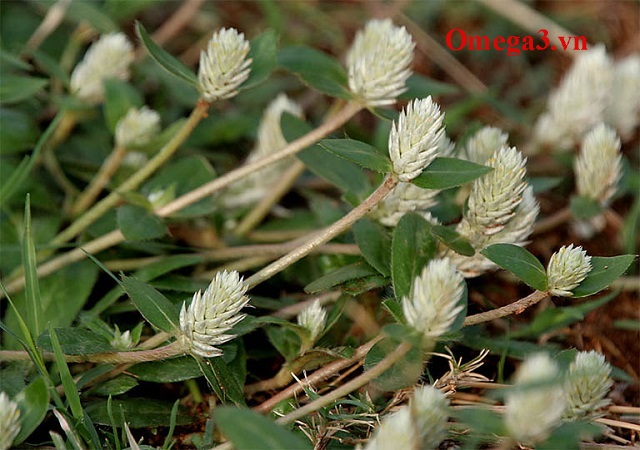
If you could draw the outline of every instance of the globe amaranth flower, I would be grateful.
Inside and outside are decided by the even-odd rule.
[[[443,123],[444,115],[437,104],[433,102],[431,96],[424,99],[415,100],[407,105],[406,109],[400,113],[397,124],[394,122],[390,133],[388,145],[394,173],[398,175],[398,180],[408,182],[418,176],[436,157],[443,140],[444,130]]]
[[[70,85],[72,94],[83,101],[93,104],[101,103],[104,99],[104,81],[109,78],[115,78],[125,80],[129,78],[129,67],[134,58],[133,46],[123,33],[112,33],[103,36],[89,48],[81,62],[76,66],[71,75]]]
[[[421,334],[427,342],[432,342],[443,334],[447,333],[464,307],[461,301],[464,290],[464,278],[451,263],[448,258],[431,260],[423,269],[421,273],[414,281],[410,295],[402,299],[403,312],[408,325]]]
[[[409,404],[402,407],[383,421],[367,444],[364,450],[411,449],[418,449],[423,450],[436,449],[445,436],[448,413],[449,400],[437,389],[428,385],[416,388]]]
[[[303,115],[301,107],[284,94],[280,94],[277,98],[272,101],[264,111],[258,130],[256,145],[247,157],[246,164],[252,163],[278,151],[286,146],[287,142],[282,132],[280,121],[283,113],[287,113],[301,118]],[[267,193],[291,165],[291,159],[286,159],[254,172],[236,183],[232,184],[223,196],[222,201],[227,208],[239,208],[256,202],[267,194]]]
[[[245,38],[243,33],[239,33],[236,29],[229,29],[223,28],[214,34],[208,43],[206,51],[201,52],[198,78],[203,98],[209,102],[234,97],[238,92],[238,88],[249,76],[252,59],[247,57],[250,49],[249,43]]]
[[[185,351],[200,356],[208,358],[222,355],[222,351],[216,347],[236,337],[227,333],[230,329],[244,318],[245,314],[239,314],[240,310],[247,305],[249,299],[245,294],[247,289],[238,273],[234,271],[230,272],[217,272],[213,280],[203,294],[200,290],[194,294],[191,304],[187,307],[185,302],[182,307],[180,314],[180,340]]]
[[[411,74],[411,65],[413,58],[413,50],[415,45],[410,35],[404,27],[395,27],[390,19],[371,20],[365,26],[364,30],[357,33],[352,46],[348,52],[346,58],[349,87],[352,93],[367,106],[377,106],[393,104],[397,96],[406,91],[405,83]]]
[[[479,130],[467,140],[465,147],[465,155],[468,160],[478,164],[483,164],[497,151],[504,147],[508,147],[508,141],[509,135],[496,127],[485,126]]]
[[[616,192],[618,182],[621,177],[621,143],[615,131],[607,125],[600,123],[583,138],[580,153],[575,160],[574,167],[576,178],[577,195],[589,198],[605,207]]]
[[[20,415],[20,411],[16,402],[12,401],[5,392],[0,392],[0,450],[6,450],[10,448],[14,440],[19,433],[21,428]]]
[[[565,390],[567,397],[567,406],[563,415],[564,419],[573,421],[583,419],[592,420],[601,416],[600,410],[611,402],[606,397],[613,383],[610,377],[611,367],[605,360],[604,356],[594,350],[587,352],[579,352],[570,366],[567,378],[565,382]]]
[[[524,444],[534,444],[545,440],[549,435],[555,426],[559,425],[561,416],[565,408],[566,402],[562,387],[559,367],[548,355],[540,353],[527,358],[518,369],[514,377],[514,385],[512,390],[508,392],[505,398],[505,424],[511,437]]]
[[[115,130],[115,137],[116,145],[120,147],[127,148],[142,146],[146,144],[160,132],[160,115],[155,111],[145,106],[139,109],[135,108],[130,108],[126,114],[117,122]]]
[[[575,248],[571,245],[562,247],[555,253],[551,257],[547,268],[548,290],[552,295],[568,297],[574,296],[572,290],[578,286],[586,277],[592,267],[590,262],[591,258],[580,246]]]
[[[383,225],[390,227],[396,226],[402,217],[409,212],[414,212],[425,213],[430,208],[434,206],[437,202],[435,198],[440,190],[424,189],[407,182],[399,182],[383,200],[377,204],[375,208],[371,211],[370,215]]]
[[[615,64],[614,69],[612,88],[608,104],[605,110],[604,115],[606,123],[616,128],[621,137],[626,141],[633,136],[633,132],[640,120],[640,101],[637,96],[640,91],[640,55],[635,54],[626,58]]]
[[[311,343],[315,342],[325,329],[327,316],[327,312],[320,304],[320,300],[316,300],[311,304],[300,312],[297,317],[297,324],[309,331]]]

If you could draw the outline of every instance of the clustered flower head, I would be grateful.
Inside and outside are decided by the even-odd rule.
[[[223,28],[214,34],[208,43],[206,51],[201,52],[198,78],[203,98],[209,102],[234,97],[238,92],[238,88],[249,76],[252,59],[247,57],[250,49],[249,42],[245,39],[244,34],[232,28]]]
[[[613,383],[610,377],[611,367],[600,353],[593,351],[579,352],[570,366],[567,378],[565,382],[565,390],[567,397],[567,406],[562,417],[567,420],[591,420],[601,416],[600,410],[611,402],[606,397]]]
[[[255,146],[247,158],[246,163],[252,163],[270,155],[280,150],[286,146],[287,142],[282,132],[280,121],[283,113],[287,113],[301,118],[303,114],[301,107],[284,94],[280,94],[277,98],[270,103],[264,112],[258,130],[257,141]],[[291,164],[291,159],[286,159],[254,172],[240,181],[232,185],[222,199],[225,206],[229,208],[237,208],[254,203],[264,196],[268,191],[278,180]]]
[[[590,262],[592,258],[580,247],[574,247],[572,243],[571,245],[562,247],[555,253],[551,257],[547,268],[548,290],[552,295],[568,297],[574,296],[572,290],[578,286],[586,277],[592,267]]]
[[[71,75],[71,93],[81,100],[96,105],[104,100],[104,81],[109,78],[115,78],[125,80],[129,78],[129,66],[134,58],[133,46],[123,33],[112,33],[103,36],[88,49],[83,60],[76,66]]]
[[[349,87],[352,93],[368,106],[379,106],[393,104],[397,96],[406,91],[405,83],[411,74],[411,65],[413,58],[413,50],[415,45],[410,35],[404,27],[396,27],[389,18],[382,20],[371,20],[365,26],[364,30],[357,33],[353,44],[346,57]]]
[[[320,300],[315,300],[312,304],[301,311],[297,317],[297,323],[309,331],[311,342],[315,342],[325,329],[327,316],[327,312],[320,304]]]
[[[383,200],[377,204],[375,208],[371,211],[371,216],[383,225],[390,227],[396,226],[402,217],[409,212],[414,212],[424,213],[430,208],[434,206],[437,202],[435,198],[440,190],[424,189],[407,182],[399,182]]]
[[[14,440],[19,433],[21,428],[20,415],[20,411],[16,402],[12,401],[5,392],[0,392],[0,450],[6,450],[10,448]]]
[[[527,358],[518,369],[514,377],[515,386],[505,397],[505,424],[511,437],[522,443],[529,444],[544,441],[559,422],[565,408],[566,402],[561,383],[560,370],[555,361],[545,354],[539,353]]]
[[[416,388],[408,406],[402,407],[383,421],[366,445],[365,450],[410,449],[436,449],[445,436],[448,413],[449,400],[437,389],[428,385]]]
[[[508,147],[508,143],[509,135],[497,127],[485,126],[479,130],[467,140],[465,148],[465,155],[468,160],[479,164],[483,164],[498,150],[504,147]]]
[[[580,52],[573,64],[557,89],[553,91],[549,97],[547,111],[539,118],[534,129],[534,139],[540,145],[552,146],[557,150],[569,148],[580,140],[585,133],[598,123],[602,121],[613,81],[612,62],[607,54],[603,45],[597,45],[584,52]]]
[[[420,275],[415,279],[410,295],[402,299],[403,312],[408,325],[421,334],[427,342],[432,342],[443,334],[447,333],[464,307],[461,301],[464,290],[464,278],[451,263],[448,258],[430,260],[428,265],[424,267]]]
[[[247,288],[237,271],[227,272],[217,272],[213,280],[203,294],[200,290],[194,294],[191,304],[187,307],[185,302],[182,307],[180,314],[180,340],[185,351],[200,356],[208,358],[222,355],[222,351],[216,347],[236,337],[227,333],[230,329],[244,318],[245,314],[239,314],[240,310],[247,305],[249,298],[245,295]]]
[[[616,63],[613,69],[613,82],[608,104],[604,113],[604,118],[606,123],[616,128],[621,137],[626,140],[633,136],[633,132],[640,120],[640,101],[637,96],[640,91],[640,55],[634,54]]]
[[[418,176],[436,157],[445,133],[443,125],[444,113],[440,112],[439,106],[433,102],[431,96],[424,99],[415,100],[407,105],[406,109],[400,113],[397,124],[394,122],[390,133],[388,145],[394,173],[398,175],[398,180],[408,182]]]
[[[621,176],[621,143],[615,131],[607,125],[600,123],[583,138],[581,150],[574,163],[578,195],[589,198],[603,206],[606,206],[617,190],[617,184]]]
[[[142,109],[132,108],[116,123],[115,136],[116,145],[127,149],[133,147],[145,145],[160,132],[160,115],[155,111],[143,105]]]

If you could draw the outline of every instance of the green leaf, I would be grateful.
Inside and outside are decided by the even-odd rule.
[[[18,153],[32,148],[38,139],[40,133],[34,119],[31,115],[19,110],[0,107],[0,122],[2,125],[0,128],[0,155],[9,155]],[[6,178],[2,180],[3,190],[5,185],[8,181]],[[51,125],[47,128],[50,129]]]
[[[354,224],[353,229],[357,245],[366,261],[384,276],[390,276],[391,252],[391,239],[386,229],[378,224],[364,217]]]
[[[127,375],[122,375],[109,380],[103,383],[91,391],[92,394],[103,396],[115,396],[123,394],[138,386],[138,381],[134,377]]]
[[[258,448],[264,450],[283,450],[287,449],[304,450],[313,448],[309,441],[276,424],[269,419],[251,410],[231,407],[221,407],[215,409],[213,415],[215,422],[223,433],[233,444],[237,450],[253,450]]]
[[[310,293],[315,293],[330,289],[338,285],[350,280],[362,278],[379,274],[376,270],[364,261],[362,261],[342,267],[312,282],[304,288],[305,292]]]
[[[500,243],[491,245],[482,250],[480,253],[499,266],[515,275],[518,278],[534,289],[541,291],[546,291],[548,284],[546,272],[539,260],[533,255],[525,249],[517,245]]]
[[[128,241],[132,241],[149,240],[158,238],[163,236],[167,233],[167,229],[160,218],[147,209],[138,206],[130,205],[124,205],[118,208],[117,217],[118,227]]]
[[[414,213],[404,214],[394,231],[392,242],[391,271],[395,296],[399,300],[410,294],[414,280],[418,276],[425,265],[435,256],[436,242],[431,233],[429,223],[419,215]]]
[[[158,383],[172,383],[200,377],[202,374],[196,360],[190,356],[184,356],[165,360],[139,363],[127,370],[141,380]]]
[[[26,301],[25,306],[27,323],[32,336],[38,336],[44,327],[43,318],[42,302],[40,294],[39,282],[37,272],[36,264],[35,245],[32,238],[31,225],[30,195],[27,193],[24,214],[24,226],[22,256],[24,272],[25,272],[25,293]]]
[[[412,100],[416,98],[424,98],[430,95],[434,96],[458,93],[461,90],[455,85],[431,79],[419,74],[414,73],[409,78],[406,83],[408,90],[399,96],[399,99],[404,100]]]
[[[83,355],[87,354],[109,352],[114,350],[107,341],[97,334],[84,328],[70,327],[68,328],[54,328],[61,348],[64,354],[69,355]],[[40,347],[48,351],[53,351],[53,347],[48,330],[39,335],[37,342]]]
[[[372,146],[363,142],[351,139],[325,139],[320,141],[319,145],[338,156],[354,163],[362,167],[370,169],[380,173],[389,173],[392,169],[392,165],[389,157],[376,149]]]
[[[119,26],[105,13],[100,8],[97,3],[89,2],[71,2],[66,10],[66,16],[78,24],[83,23],[88,23],[93,28],[101,33],[107,33],[120,31]]]
[[[20,431],[12,443],[18,445],[31,435],[44,419],[49,405],[49,396],[45,380],[41,376],[37,378],[16,395],[15,400],[20,410],[20,420],[21,426]]]
[[[24,76],[7,75],[3,75],[0,79],[0,104],[5,104],[18,103],[34,96],[45,87],[50,82],[46,79]]]
[[[417,186],[428,189],[439,189],[441,190],[459,186],[480,177],[494,169],[465,160],[453,158],[444,158],[438,157],[419,175],[414,179],[411,182]]]
[[[469,242],[452,228],[444,226],[431,224],[431,232],[433,236],[449,248],[458,253],[465,256],[474,256],[475,251]]]
[[[622,319],[618,320],[615,320],[613,324],[614,328],[636,332],[640,332],[640,321],[628,319]]]
[[[199,88],[199,83],[195,74],[185,65],[180,61],[165,51],[155,43],[147,33],[143,25],[139,22],[136,22],[136,28],[137,34],[148,51],[151,57],[167,71],[176,77],[192,85],[197,88]]]
[[[104,107],[104,111],[107,127],[112,134],[115,133],[115,129],[118,121],[132,108],[140,108],[143,104],[143,99],[139,91],[128,83],[122,80],[111,78],[104,81],[105,94]]]
[[[379,389],[383,391],[392,391],[405,388],[413,385],[417,383],[422,373],[423,362],[422,357],[422,349],[418,346],[413,346],[404,357],[372,382]],[[365,357],[364,366],[365,371],[369,370],[375,366],[398,347],[403,341],[398,339],[389,337],[383,339],[372,347]]]
[[[318,50],[309,47],[301,46],[290,46],[281,49],[278,55],[278,64],[287,70],[294,73],[307,85],[329,96],[348,99],[352,96],[346,88],[347,82],[347,74],[344,68],[332,57]]]
[[[580,285],[573,290],[574,298],[585,297],[596,293],[606,288],[618,278],[625,273],[636,257],[635,255],[622,255],[613,257],[592,257],[591,262],[592,269]]]
[[[123,276],[120,284],[128,294],[136,307],[149,323],[162,330],[168,332],[172,332],[178,329],[178,325],[179,321],[177,308],[165,297],[159,292],[152,287],[132,277]]]
[[[317,175],[333,184],[345,192],[350,192],[356,194],[362,194],[367,192],[370,188],[370,184],[365,173],[360,167],[333,154],[316,144],[307,148],[300,152],[297,156],[305,165],[308,168]],[[282,132],[286,140],[290,142],[313,130],[304,120],[287,113],[283,113],[281,119]]]
[[[124,418],[131,428],[141,428],[165,426],[169,425],[173,406],[172,402],[145,397],[141,398],[111,399],[112,404],[111,408],[118,419]],[[99,400],[86,405],[86,412],[96,424],[109,426],[113,426],[107,407],[108,400]],[[177,425],[186,425],[194,422],[194,417],[190,416],[186,408],[180,407],[177,419]]]
[[[273,346],[285,359],[288,362],[292,360],[299,355],[302,342],[302,340],[299,333],[297,333],[289,327],[280,326],[278,327],[268,327],[264,330],[270,342]]]
[[[201,372],[205,377],[211,387],[219,398],[222,403],[226,403],[230,400],[238,406],[244,406],[245,404],[243,389],[243,385],[221,356],[204,360],[196,360],[200,368]]]
[[[530,177],[528,180],[529,185],[531,186],[534,194],[537,194],[549,191],[550,190],[557,186],[563,181],[563,177]]]
[[[277,65],[277,36],[275,31],[269,29],[250,41],[250,50],[247,57],[252,59],[250,75],[248,79],[239,87],[244,90],[253,87],[265,81]]]
[[[83,412],[78,391],[65,359],[54,329],[50,324],[49,331],[56,363],[62,384],[72,413],[75,419],[80,420],[83,416]]]
[[[578,219],[585,220],[592,218],[600,214],[604,211],[604,208],[595,201],[589,198],[580,196],[572,196],[570,200],[570,210],[574,218]]]

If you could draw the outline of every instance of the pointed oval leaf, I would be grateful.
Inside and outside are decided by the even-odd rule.
[[[164,331],[173,332],[177,329],[179,321],[177,308],[170,301],[154,288],[134,278],[123,276],[122,278],[121,285],[130,297],[136,307],[147,321],[156,327]]]
[[[94,332],[82,328],[72,327],[66,328],[54,328],[61,348],[65,355],[81,355],[113,351],[113,349],[107,341]],[[39,335],[37,342],[39,346],[45,350],[53,352],[53,348],[48,330]]]
[[[306,293],[315,293],[329,289],[350,280],[363,278],[374,275],[378,275],[378,272],[366,262],[363,261],[342,267],[316,280],[308,285],[304,289]]]
[[[356,242],[361,251],[363,256],[367,262],[385,276],[390,276],[391,253],[391,239],[386,229],[370,220],[365,218],[359,220],[352,228],[355,236]]]
[[[167,229],[160,218],[156,216],[151,212],[143,207],[131,205],[124,205],[118,208],[117,217],[118,227],[128,241],[134,241],[149,240],[158,238],[163,236],[167,233]]]
[[[12,443],[17,446],[33,433],[33,432],[44,419],[49,405],[49,396],[46,384],[42,377],[38,377],[26,387],[18,393],[14,400],[16,401],[20,410],[20,418],[21,426],[20,431]]]
[[[597,216],[603,212],[604,208],[595,201],[589,198],[580,196],[572,196],[570,200],[570,210],[572,215],[577,219],[586,220]]]
[[[414,345],[403,358],[374,380],[373,383],[378,389],[385,391],[392,391],[408,387],[414,385],[419,379],[422,374],[423,365],[422,350],[419,346]],[[410,343],[412,342],[411,330],[406,327],[398,326],[396,330],[404,328],[406,335],[401,340],[395,337],[388,337],[375,344],[367,354],[364,363],[364,369],[369,370],[375,366],[398,347],[407,337]]]
[[[243,386],[238,378],[233,372],[230,363],[229,365],[225,362],[223,357],[216,357],[205,360],[196,359],[197,364],[211,387],[219,398],[222,403],[226,403],[230,400],[235,404],[242,407],[246,404],[244,399]]]
[[[488,246],[480,252],[480,253],[499,266],[513,274],[528,285],[536,290],[543,291],[547,290],[548,282],[546,272],[539,260],[532,254],[525,249],[517,245],[500,243]]]
[[[574,298],[585,297],[596,293],[606,288],[618,278],[625,273],[636,257],[635,255],[622,255],[613,257],[592,257],[591,262],[592,268],[583,282],[573,290]]]
[[[493,168],[488,167],[464,160],[455,158],[446,158],[438,157],[419,175],[411,182],[420,188],[433,189],[446,189],[462,185],[479,177],[493,170]]]
[[[187,66],[164,50],[153,41],[146,31],[143,25],[139,21],[136,24],[136,30],[140,39],[148,51],[151,57],[167,71],[176,77],[198,88],[199,84],[197,77]]]
[[[361,166],[375,171],[381,173],[388,173],[392,171],[392,166],[390,158],[372,146],[363,142],[351,139],[323,139],[319,144],[332,153],[338,156]]]
[[[7,75],[3,75],[0,80],[0,104],[7,104],[18,103],[34,96],[46,86],[50,82],[46,79],[25,76]]]
[[[407,91],[400,95],[398,99],[407,100],[412,100],[416,98],[424,98],[430,95],[433,96],[457,93],[461,90],[455,85],[431,79],[419,74],[414,73],[406,81]]]
[[[474,256],[475,251],[471,244],[452,228],[439,225],[431,225],[431,231],[434,236],[437,239],[455,252],[465,256]]]

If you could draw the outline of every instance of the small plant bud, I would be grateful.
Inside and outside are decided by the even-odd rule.
[[[468,140],[465,147],[465,153],[468,160],[479,164],[483,164],[497,151],[504,147],[508,147],[508,140],[509,136],[500,129],[495,127],[485,126],[478,131],[472,136]]]
[[[444,134],[443,120],[445,115],[440,112],[439,106],[429,97],[423,99],[415,100],[407,105],[406,109],[400,113],[397,125],[394,121],[389,137],[389,152],[393,165],[393,169],[400,181],[408,182],[416,177],[435,159]]]
[[[435,198],[439,192],[439,190],[424,189],[407,182],[399,182],[391,191],[371,212],[371,216],[384,225],[390,227],[395,227],[403,216],[409,212],[426,212],[426,210],[434,206],[437,202]]]
[[[572,290],[582,282],[590,271],[592,267],[590,262],[591,258],[580,246],[575,248],[571,245],[562,247],[555,253],[551,257],[547,268],[548,290],[552,295],[558,296],[569,297],[573,296]]]
[[[180,323],[181,339],[184,350],[203,357],[208,358],[222,355],[222,351],[215,347],[233,339],[236,335],[224,334],[244,318],[245,314],[239,314],[240,310],[247,305],[249,299],[245,294],[247,289],[237,271],[228,272],[217,272],[213,280],[203,294],[199,291],[194,294],[193,299],[188,308],[184,302],[180,314]]]
[[[123,33],[112,33],[103,36],[88,49],[83,60],[74,69],[71,76],[71,93],[81,100],[93,104],[101,103],[104,99],[104,79],[115,78],[125,80],[129,78],[129,66],[134,58],[133,46]]]
[[[208,43],[207,50],[201,52],[198,78],[203,98],[209,102],[231,98],[238,93],[238,88],[249,76],[252,59],[246,59],[250,49],[249,43],[245,38],[243,33],[238,33],[237,29],[229,29],[223,28],[214,34]]]
[[[637,95],[640,91],[640,55],[636,54],[626,58],[615,64],[613,79],[611,96],[604,115],[606,122],[616,128],[621,137],[626,141],[633,136],[633,132],[640,120],[640,102]]]
[[[19,433],[21,428],[20,415],[20,411],[16,402],[12,401],[5,392],[0,392],[0,450],[6,450],[10,448],[14,440]]]
[[[560,380],[560,371],[556,363],[548,355],[540,353],[528,357],[517,370],[514,378],[515,386],[505,397],[505,423],[510,435],[521,443],[532,444],[543,441],[547,438],[554,427],[558,425],[566,404]]]
[[[116,145],[127,149],[142,146],[146,144],[160,132],[160,117],[157,112],[145,106],[139,109],[132,108],[116,123],[115,136]]]
[[[408,406],[404,406],[384,420],[367,444],[364,450],[384,450],[392,448],[405,449],[437,449],[445,435],[449,401],[439,390],[429,385],[416,388]]]
[[[431,260],[414,281],[410,296],[402,299],[403,312],[408,325],[423,335],[426,341],[432,341],[447,333],[464,307],[460,302],[464,289],[464,281],[463,277],[450,262],[448,258]]]
[[[297,323],[308,330],[310,334],[310,341],[315,342],[322,333],[326,325],[327,313],[325,309],[320,304],[319,300],[317,300],[300,312],[297,317]]]
[[[117,326],[114,332],[114,336],[110,342],[111,347],[122,351],[127,350],[133,348],[134,344],[133,340],[132,340],[130,331],[121,332]]]
[[[404,27],[395,27],[390,19],[383,20],[371,20],[365,26],[364,30],[357,33],[353,44],[346,57],[349,81],[349,87],[352,93],[367,106],[378,106],[394,104],[397,96],[406,91],[405,83],[411,74],[411,65],[413,58],[413,50],[415,45],[410,35]]]
[[[567,379],[565,383],[565,388],[568,403],[563,415],[565,419],[573,421],[583,419],[592,420],[603,415],[599,410],[607,406],[610,402],[606,397],[613,383],[610,377],[611,368],[602,355],[595,351],[579,352],[570,366]]]
[[[575,160],[574,167],[576,177],[577,193],[598,203],[602,206],[606,206],[617,190],[617,184],[621,176],[621,142],[613,129],[601,123],[586,135],[583,140],[580,153]]]

